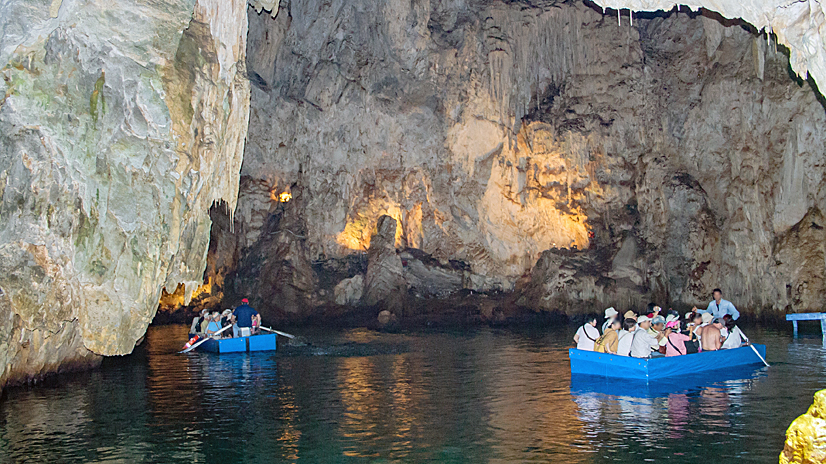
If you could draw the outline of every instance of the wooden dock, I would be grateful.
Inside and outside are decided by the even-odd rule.
[[[824,343],[826,344],[826,313],[795,313],[786,315],[786,321],[793,321],[794,337],[798,337],[798,321],[812,321],[819,320],[821,324],[821,328],[824,339]]]

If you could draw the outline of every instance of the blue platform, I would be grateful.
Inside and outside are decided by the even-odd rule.
[[[810,321],[819,320],[821,324],[821,328],[824,339],[824,345],[826,345],[826,313],[795,313],[791,314],[786,314],[786,321],[793,321],[794,335],[796,338],[798,334],[798,321]]]
[[[218,339],[209,339],[201,345],[196,348],[196,350],[220,354],[225,353],[251,352],[260,351],[275,351],[277,348],[277,334],[260,334],[247,337],[242,337]]]
[[[745,346],[740,348],[699,353],[680,356],[645,359],[579,350],[573,348],[569,350],[569,354],[572,374],[580,374],[616,378],[633,379],[645,381],[697,374],[707,372],[763,363],[751,347]],[[765,345],[753,344],[763,358],[767,355]]]

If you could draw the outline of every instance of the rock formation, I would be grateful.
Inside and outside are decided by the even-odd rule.
[[[309,263],[301,267],[316,286],[278,304],[304,314],[329,305],[352,305],[353,278],[365,270],[341,263],[362,259],[380,217],[390,216],[398,226],[395,240],[410,295],[431,298],[462,292],[515,292],[516,303],[528,309],[573,312],[610,305],[623,309],[654,300],[685,306],[707,302],[711,288],[718,286],[747,313],[820,310],[826,260],[822,238],[823,182],[826,139],[820,130],[826,117],[817,93],[789,72],[788,55],[749,27],[708,14],[673,13],[636,16],[633,25],[582,4],[471,2],[435,2],[428,7],[349,0],[336,8],[319,1],[283,4],[278,17],[251,14],[248,65],[253,84],[249,135],[242,172],[243,183],[235,227],[235,244],[225,252],[243,262],[269,260]],[[271,292],[241,265],[238,272],[224,271],[232,292],[258,294]],[[272,233],[290,240],[290,254],[265,243]],[[280,207],[292,223],[287,229],[274,226]],[[281,192],[301,192],[286,204],[277,200]],[[415,269],[426,270],[432,278],[422,280]],[[270,269],[267,273],[289,276],[289,272]],[[232,243],[219,233],[212,239]],[[257,301],[265,311],[270,299]]]
[[[779,458],[780,464],[813,464],[826,462],[826,390],[821,390],[814,395],[814,402],[807,412],[796,419],[788,428],[784,449]]]
[[[0,194],[0,385],[29,380],[64,369],[95,364],[101,355],[129,354],[152,320],[163,285],[173,290],[179,282],[195,282],[187,286],[190,292],[202,279],[210,228],[208,213],[211,203],[223,199],[234,210],[248,116],[249,84],[245,77],[246,1],[189,0],[169,2],[27,1],[4,2],[0,7]]]

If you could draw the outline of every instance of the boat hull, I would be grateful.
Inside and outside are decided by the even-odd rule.
[[[633,379],[646,381],[688,375],[763,363],[751,347],[746,346],[734,349],[706,352],[681,356],[644,359],[573,349],[569,350],[572,374],[582,374],[616,378]],[[766,355],[766,345],[753,345],[764,359]]]
[[[242,337],[218,339],[210,339],[205,342],[196,348],[196,350],[206,352],[219,354],[230,353],[266,351],[275,351],[277,348],[277,334],[260,334],[246,337]]]

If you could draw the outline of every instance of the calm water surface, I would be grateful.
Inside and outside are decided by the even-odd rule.
[[[708,462],[777,462],[788,424],[809,407],[814,391],[826,387],[826,353],[818,336],[794,340],[786,334],[750,329],[753,340],[768,344],[770,368],[725,374],[728,379],[684,379],[675,385],[628,390],[616,385],[571,379],[566,350],[573,331],[567,328],[548,331],[479,330],[468,333],[428,332],[404,334],[382,334],[364,330],[302,333],[307,346],[288,346],[276,353],[226,355],[176,354],[186,336],[186,326],[151,327],[144,345],[132,356],[107,360],[99,371],[60,378],[55,385],[8,390],[0,406],[0,462],[422,462],[469,463],[492,462]]]

